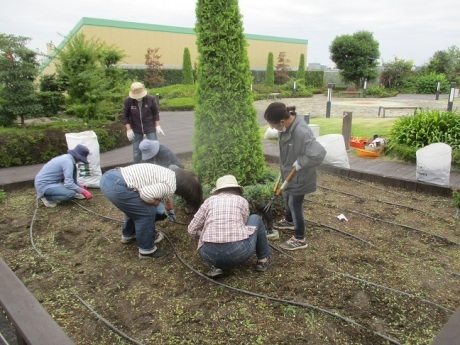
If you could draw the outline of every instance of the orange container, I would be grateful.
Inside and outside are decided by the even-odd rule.
[[[381,155],[377,152],[371,151],[363,149],[357,149],[357,154],[358,156],[373,157],[378,157]]]
[[[350,146],[353,147],[361,149],[364,149],[365,144],[370,140],[366,138],[364,138],[351,136],[350,139]]]

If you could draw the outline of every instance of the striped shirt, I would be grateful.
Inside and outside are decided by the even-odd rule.
[[[256,230],[256,226],[246,226],[249,216],[249,204],[247,200],[241,196],[228,193],[221,193],[207,198],[195,215],[188,227],[188,231],[191,236],[198,240],[198,249],[202,246],[204,242],[221,243],[226,243],[238,241],[246,239]]]
[[[175,174],[172,170],[159,166],[147,163],[141,163],[125,167],[120,168],[120,171],[128,187],[133,189],[139,192],[140,198],[147,203],[152,203],[155,199],[159,199],[165,201],[173,195],[176,189],[176,178]]]

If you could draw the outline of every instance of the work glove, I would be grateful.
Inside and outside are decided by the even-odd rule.
[[[163,131],[160,126],[156,126],[156,130],[157,134],[162,134],[164,136],[165,135]]]
[[[298,164],[297,159],[292,166],[295,167],[296,171],[298,171],[302,169],[300,165]]]
[[[168,213],[168,217],[171,222],[176,222],[177,220],[174,210],[169,210]]]
[[[81,195],[82,194],[83,194],[87,200],[88,200],[92,198],[92,194],[87,190],[86,189],[82,189]]]
[[[133,141],[135,136],[133,131],[134,130],[131,129],[127,130],[126,135],[127,133],[127,137],[129,141]]]

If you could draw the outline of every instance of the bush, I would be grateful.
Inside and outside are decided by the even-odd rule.
[[[47,117],[56,115],[64,109],[65,100],[64,96],[61,92],[57,91],[43,91],[38,94],[40,103],[45,111],[45,115]]]
[[[395,121],[388,139],[387,152],[402,158],[408,161],[416,161],[416,156],[415,154],[417,150],[430,144],[438,142],[445,143],[451,146],[453,151],[453,163],[456,165],[460,164],[460,114],[446,111],[432,110],[427,111],[422,111],[413,116],[404,116]]]
[[[125,129],[123,123],[110,123],[110,124],[98,122],[84,123],[70,123],[61,122],[57,123],[38,126],[29,126],[23,129],[15,129],[3,130],[0,136],[0,167],[5,167],[25,165],[45,163],[54,157],[67,152],[67,145],[65,137],[65,133],[71,133],[92,130],[96,133],[101,152],[105,152],[119,147],[126,146],[128,142],[125,136]]]
[[[369,97],[381,98],[388,97],[392,97],[397,95],[397,91],[391,90],[386,88],[382,86],[376,86],[374,87],[369,87],[366,91],[366,96]]]

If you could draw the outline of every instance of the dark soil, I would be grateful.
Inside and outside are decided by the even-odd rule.
[[[196,244],[187,236],[186,225],[163,221],[157,225],[168,237],[159,245],[170,252],[167,257],[154,261],[138,259],[136,244],[120,244],[122,214],[95,188],[92,200],[63,203],[54,208],[45,208],[40,202],[36,209],[34,189],[9,192],[0,207],[0,246],[2,258],[37,298],[76,344],[257,344],[418,344],[429,344],[460,304],[460,223],[451,199],[415,193],[352,180],[321,172],[318,192],[307,196],[305,214],[308,221],[308,249],[289,253],[292,257],[273,250],[274,263],[265,274],[254,270],[255,257],[243,266],[225,272],[225,276],[214,282],[201,274],[206,268],[196,251]],[[190,222],[190,216],[176,209],[178,220],[183,223]],[[99,314],[122,334],[118,334],[98,319]],[[280,231],[281,240],[287,240],[292,233]],[[349,221],[338,221],[339,214],[344,214]],[[90,312],[80,298],[98,314]]]

